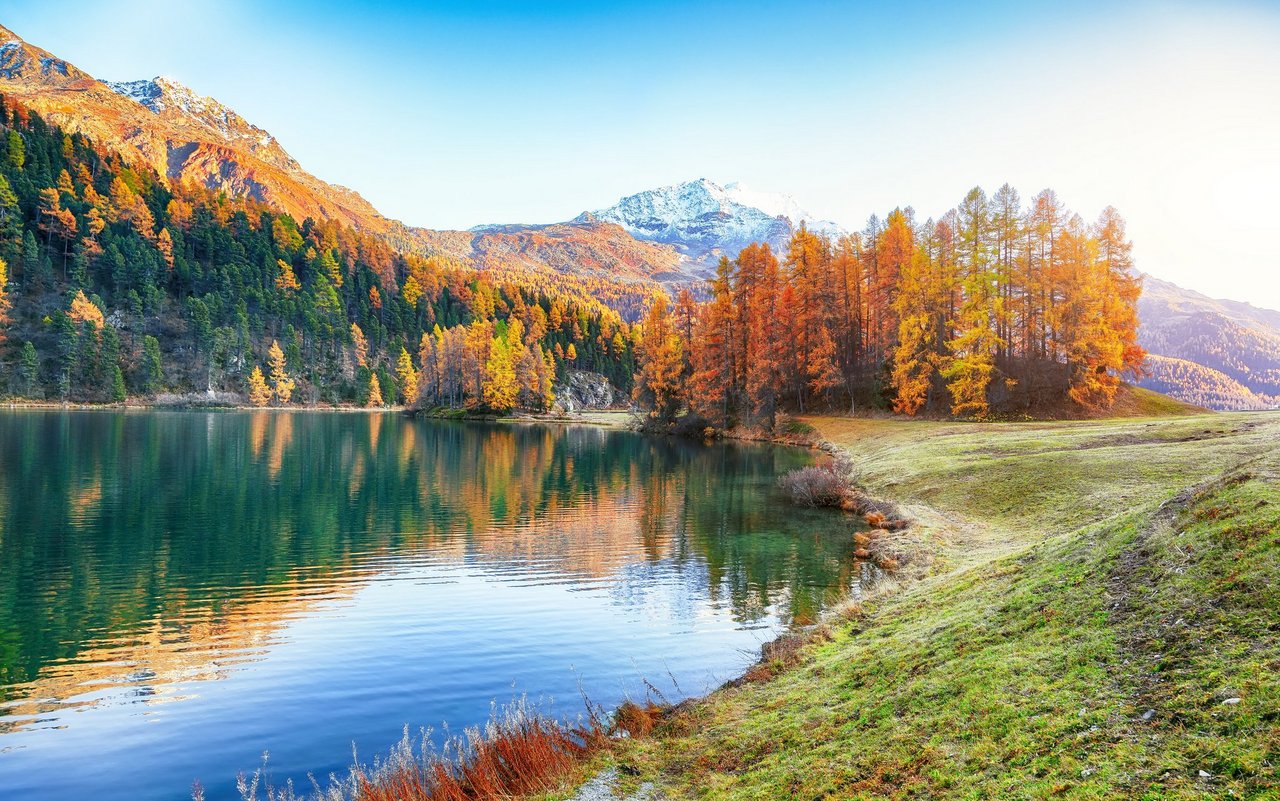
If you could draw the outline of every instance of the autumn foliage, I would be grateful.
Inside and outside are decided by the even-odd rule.
[[[331,220],[297,219],[265,203],[166,178],[84,137],[51,125],[8,97],[0,99],[0,254],[9,272],[0,299],[4,308],[0,363],[13,363],[21,353],[31,378],[0,383],[39,396],[85,401],[116,399],[121,382],[127,392],[148,392],[158,374],[174,392],[251,391],[254,365],[259,365],[276,403],[365,403],[375,375],[386,403],[502,411],[516,407],[542,410],[552,405],[551,385],[571,369],[594,371],[626,391],[635,372],[633,318],[660,290],[654,283],[640,285],[498,265],[482,270],[439,253],[413,253],[373,231],[355,229]],[[287,367],[276,368],[273,341]],[[160,347],[143,352],[149,337]]]
[[[1024,211],[1016,191],[1005,184],[992,199],[975,187],[955,209],[936,220],[917,221],[911,209],[894,209],[883,222],[874,216],[863,232],[830,241],[801,226],[780,258],[765,244],[752,245],[720,265],[705,303],[680,298],[674,315],[656,303],[642,326],[635,400],[653,416],[670,421],[683,408],[719,427],[748,423],[774,427],[778,411],[874,407],[911,415],[927,410],[981,419],[995,412],[1023,412],[1069,404],[1103,410],[1113,403],[1122,375],[1140,373],[1146,354],[1136,343],[1139,282],[1134,275],[1123,219],[1110,207],[1091,226],[1067,211],[1050,189],[1040,193]]]

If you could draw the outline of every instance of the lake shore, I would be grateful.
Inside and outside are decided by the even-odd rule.
[[[847,609],[766,681],[736,683],[676,709],[646,738],[624,739],[587,771],[620,799],[646,786],[660,788],[669,799],[997,797],[1016,791],[1035,797],[1077,793],[1091,797],[1200,797],[1206,792],[1247,797],[1278,789],[1268,756],[1278,746],[1272,721],[1280,709],[1280,635],[1260,635],[1247,621],[1277,618],[1280,600],[1268,587],[1280,566],[1280,416],[1258,413],[1054,423],[987,424],[805,417],[827,442],[854,457],[861,486],[898,502],[916,521],[907,536],[932,555],[927,568],[898,582],[895,589]]]

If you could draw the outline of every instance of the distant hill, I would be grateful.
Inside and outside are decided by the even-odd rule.
[[[1221,372],[1197,363],[1179,359],[1150,354],[1147,360],[1149,375],[1140,382],[1141,387],[1157,392],[1209,409],[1222,410],[1252,410],[1270,408],[1274,405],[1273,401],[1258,394]]]
[[[1148,364],[1152,374],[1139,384],[1192,403],[1218,409],[1251,409],[1280,407],[1280,312],[1255,307],[1247,303],[1214,299],[1146,274],[1138,309],[1140,321],[1139,342],[1153,355]]]

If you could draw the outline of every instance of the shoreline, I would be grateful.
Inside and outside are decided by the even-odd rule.
[[[1194,645],[1142,654],[1150,617],[1175,619],[1191,602],[1205,614],[1236,603],[1246,617],[1255,614],[1247,596],[1202,594],[1226,572],[1242,571],[1240,528],[1231,515],[1274,516],[1276,455],[1269,448],[1280,429],[1276,416],[1245,412],[1181,417],[982,424],[809,416],[821,448],[855,455],[858,485],[880,496],[894,498],[914,521],[898,544],[930,556],[845,608],[835,606],[810,630],[769,643],[744,677],[668,710],[648,737],[622,739],[603,751],[558,798],[619,801],[649,786],[667,798],[864,797],[997,797],[1014,782],[1053,794],[1066,785],[1137,798],[1143,787],[1172,796],[1212,784],[1242,796],[1262,786],[1252,754],[1265,745],[1266,688],[1254,686],[1268,654],[1224,660]],[[1212,684],[1259,707],[1247,718],[1223,717],[1221,699],[1198,703],[1195,687],[1161,689],[1161,699],[1136,700],[1130,682],[1147,694],[1146,663],[1201,659]],[[1061,730],[1102,732],[1097,752],[1083,756],[1060,746]],[[1177,532],[1190,524],[1225,532],[1223,546],[1201,532],[1193,554]],[[1158,599],[1163,612],[1107,616],[1114,593],[1125,609]],[[1190,568],[1141,577],[1144,564],[1193,564],[1206,559],[1200,578]],[[1132,719],[1154,744],[1128,753],[1114,750],[1131,737]],[[1222,755],[1211,759],[1187,744],[1214,737]],[[1194,718],[1198,738],[1180,738],[1180,716]],[[1036,756],[1036,761],[1001,759],[1009,747]],[[1152,760],[1178,760],[1181,771],[1150,767]],[[585,783],[608,791],[598,795],[574,795]],[[1224,493],[1248,500],[1229,507],[1218,498]],[[1269,569],[1264,556],[1250,570],[1263,577]],[[1063,659],[1088,669],[1053,669]],[[1060,478],[1048,483],[1036,477],[1048,469]],[[1233,775],[1222,764],[1242,764]]]

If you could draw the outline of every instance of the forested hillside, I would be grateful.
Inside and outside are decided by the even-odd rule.
[[[1136,303],[1142,287],[1133,273],[1123,219],[1108,207],[1092,226],[1068,211],[1050,189],[1038,194],[1025,212],[1016,191],[1006,184],[991,198],[976,188],[940,220],[916,221],[911,210],[894,209],[883,223],[873,217],[866,231],[832,242],[802,227],[790,240],[781,263],[767,244],[747,246],[733,262],[722,259],[709,302],[699,304],[684,292],[670,314],[664,303],[657,304],[644,321],[635,399],[659,422],[670,421],[686,408],[718,428],[749,422],[772,427],[779,412],[881,405],[909,415],[931,411],[983,418],[993,413],[1056,412],[1064,406],[1106,410],[1114,401],[1122,374],[1139,372],[1146,353],[1137,345]]]
[[[1153,354],[1148,355],[1144,368],[1144,378],[1139,382],[1141,386],[1208,409],[1237,411],[1263,409],[1273,407],[1280,399],[1261,396],[1226,374],[1195,362]]]
[[[416,402],[446,405],[495,410],[549,405],[553,376],[571,366],[602,373],[618,386],[629,387],[633,372],[632,329],[615,310],[569,286],[514,273],[498,279],[439,257],[425,258],[397,253],[382,238],[329,221],[298,220],[255,201],[185,184],[167,185],[158,173],[132,164],[80,134],[69,134],[12,100],[0,97],[0,289],[0,392],[32,399],[107,401],[166,392],[247,392],[257,402]]]
[[[1280,406],[1280,313],[1235,301],[1214,299],[1147,275],[1139,310],[1142,322],[1139,334],[1140,343],[1152,353],[1185,363],[1194,363],[1209,370],[1171,369],[1169,364],[1152,361],[1153,376],[1144,380],[1142,385],[1203,406],[1206,399],[1214,400],[1209,406],[1216,409],[1254,409]],[[1216,373],[1228,379],[1226,384],[1212,376]]]

